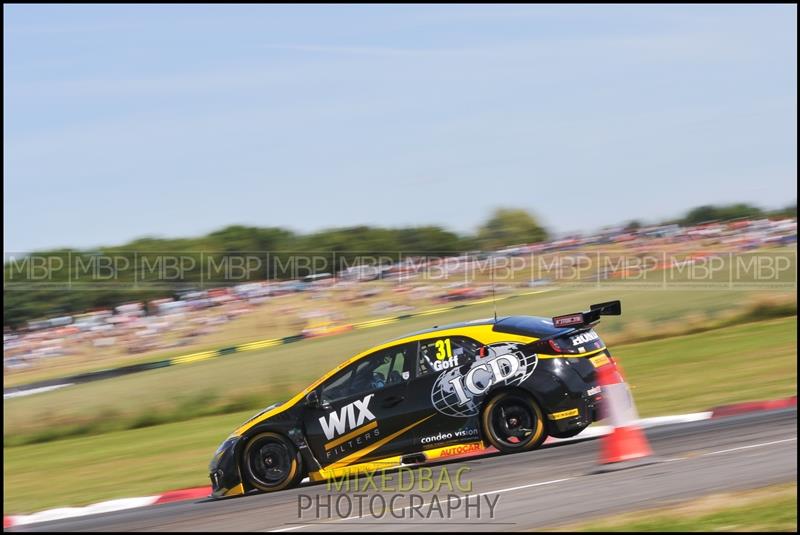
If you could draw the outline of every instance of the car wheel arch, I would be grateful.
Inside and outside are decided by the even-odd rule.
[[[245,492],[256,489],[249,481],[246,475],[246,460],[244,457],[247,447],[251,440],[265,433],[270,433],[279,436],[295,447],[302,461],[300,469],[304,473],[302,477],[304,477],[308,470],[307,461],[302,448],[290,437],[290,433],[284,428],[272,425],[263,425],[252,428],[242,435],[241,439],[237,445],[235,452],[240,478]],[[305,434],[303,434],[303,440],[305,440]]]
[[[482,415],[491,400],[503,393],[510,392],[518,393],[530,398],[543,410],[543,404],[541,399],[533,391],[522,386],[518,386],[498,385],[497,387],[489,390],[485,396],[480,409],[479,415]]]
[[[549,430],[543,406],[535,393],[521,386],[511,386],[503,385],[489,391],[485,397],[478,414],[481,437],[484,443],[490,442],[484,429],[484,414],[494,399],[504,394],[518,394],[531,400],[538,410],[540,416],[544,437],[548,435]]]

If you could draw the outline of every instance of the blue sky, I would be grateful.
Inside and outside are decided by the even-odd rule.
[[[747,201],[771,208],[796,201],[797,151],[797,6],[261,6],[42,6],[4,5],[4,250],[24,251],[56,246],[87,247],[118,244],[143,235],[193,236],[236,223],[307,231],[362,223],[389,226],[437,224],[462,232],[472,231],[498,205],[529,209],[554,231],[587,230],[630,219],[659,220],[700,204]]]

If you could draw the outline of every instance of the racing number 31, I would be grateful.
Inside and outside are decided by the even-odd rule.
[[[436,340],[435,344],[437,351],[436,356],[437,360],[442,360],[447,359],[452,357],[452,353],[451,342],[449,338],[442,340]]]

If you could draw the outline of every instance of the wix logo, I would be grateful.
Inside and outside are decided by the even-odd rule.
[[[360,426],[364,423],[375,419],[374,414],[370,411],[368,406],[374,394],[370,394],[361,400],[357,400],[343,407],[337,411],[334,411],[325,416],[319,418],[322,429],[327,439],[330,440],[337,436],[344,434],[348,430],[352,430]]]

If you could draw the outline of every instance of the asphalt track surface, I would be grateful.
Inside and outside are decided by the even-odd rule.
[[[512,455],[495,455],[440,464],[432,468],[432,480],[437,480],[444,468],[454,481],[458,468],[468,468],[461,476],[462,484],[472,483],[472,490],[466,493],[443,486],[439,492],[420,492],[418,476],[414,490],[402,492],[396,490],[400,473],[389,474],[385,485],[395,492],[377,492],[361,478],[359,490],[331,491],[324,482],[277,493],[251,495],[217,501],[203,500],[168,504],[19,527],[9,531],[63,530],[68,531],[114,530],[167,531],[367,531],[406,530],[474,531],[489,530],[529,530],[586,520],[593,517],[679,502],[709,493],[751,488],[797,480],[797,408],[658,427],[648,430],[647,436],[659,462],[605,473],[596,473],[599,448],[597,439],[558,445],[531,452]],[[330,496],[330,512],[325,508],[298,510],[319,499],[324,505]],[[410,485],[412,473],[419,475],[418,469],[404,473],[404,484]],[[344,517],[337,516],[336,500],[341,498],[340,509]],[[467,518],[466,495],[473,505]],[[375,484],[381,486],[381,478],[376,475]],[[404,495],[391,502],[392,495]],[[481,503],[480,517],[475,503]]]

